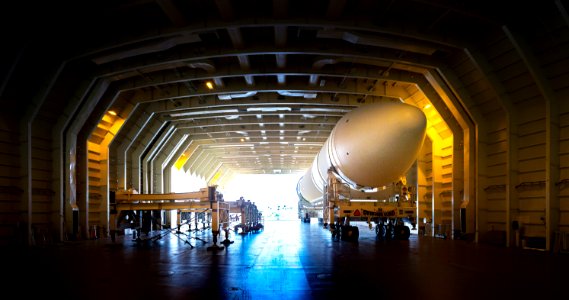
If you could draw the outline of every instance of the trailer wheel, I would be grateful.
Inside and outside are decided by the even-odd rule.
[[[402,225],[398,225],[400,226],[396,226],[395,231],[395,238],[401,240],[408,240],[410,236],[410,230],[408,226]]]
[[[353,226],[345,225],[346,226],[341,226],[340,237],[340,239],[346,241],[357,242],[359,238],[359,229],[357,226]]]
[[[386,225],[386,234],[385,236],[387,240],[397,239],[397,233],[395,227],[395,226],[390,223],[391,224]]]
[[[376,228],[376,234],[377,238],[382,239],[382,240],[386,238],[387,230],[386,226],[383,224],[377,224],[375,230]]]

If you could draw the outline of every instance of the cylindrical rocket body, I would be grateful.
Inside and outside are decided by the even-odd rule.
[[[323,190],[318,189],[318,187],[323,188],[323,184],[314,182],[314,177],[312,174],[312,168],[309,168],[303,177],[299,181],[297,189],[299,196],[301,196],[305,199],[311,202],[323,197]]]
[[[322,198],[322,192],[316,196],[316,191],[322,191],[327,179],[327,172],[331,167],[341,180],[355,189],[381,187],[397,181],[400,177],[406,173],[416,159],[426,135],[426,118],[423,112],[417,107],[399,102],[380,102],[360,106],[343,116],[332,131],[315,160],[311,168],[299,182],[299,191],[306,200],[313,201]],[[316,185],[311,188],[310,184]]]

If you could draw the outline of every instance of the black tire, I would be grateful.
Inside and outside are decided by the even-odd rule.
[[[394,226],[390,224],[386,225],[386,235],[385,237],[387,240],[391,240],[396,238],[396,231]]]
[[[395,238],[399,240],[408,240],[410,236],[410,230],[408,226],[402,225],[400,225],[395,227]]]
[[[358,241],[359,237],[359,228],[356,226],[351,226],[347,225],[345,226],[341,226],[340,237],[341,240],[346,241],[351,241],[353,242]]]
[[[386,238],[387,231],[387,227],[383,224],[377,224],[376,227],[376,234],[377,238],[382,240]]]
[[[351,241],[356,242],[358,241],[359,237],[359,228],[356,226],[352,226],[352,232]]]

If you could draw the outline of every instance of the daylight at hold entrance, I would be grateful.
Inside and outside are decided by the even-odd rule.
[[[296,186],[302,174],[236,174],[234,178],[223,187],[218,190],[226,201],[234,201],[242,198],[255,203],[255,204],[262,213],[265,220],[289,220],[298,219],[298,196],[296,193]],[[204,180],[176,168],[172,168],[172,191],[177,193],[196,191],[208,186]]]
[[[224,199],[232,201],[241,197],[255,203],[264,216],[265,220],[285,220],[298,219],[298,197],[296,193],[296,186],[302,174],[242,174],[237,176],[230,182],[229,182],[223,191]]]

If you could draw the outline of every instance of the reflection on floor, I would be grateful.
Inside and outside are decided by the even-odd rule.
[[[22,249],[5,249],[4,285],[3,294],[16,293],[20,299],[34,296],[62,299],[336,299],[490,299],[552,299],[555,292],[567,293],[562,284],[566,284],[569,264],[569,255],[514,249],[412,235],[410,241],[377,241],[374,232],[364,223],[359,223],[360,237],[358,242],[333,241],[329,232],[313,219],[310,224],[299,221],[268,221],[262,232],[229,237],[235,242],[222,250],[208,251],[206,247],[211,246],[211,234],[205,230],[188,235],[167,233],[160,239],[137,242],[130,236],[121,236],[113,243],[109,238]]]

